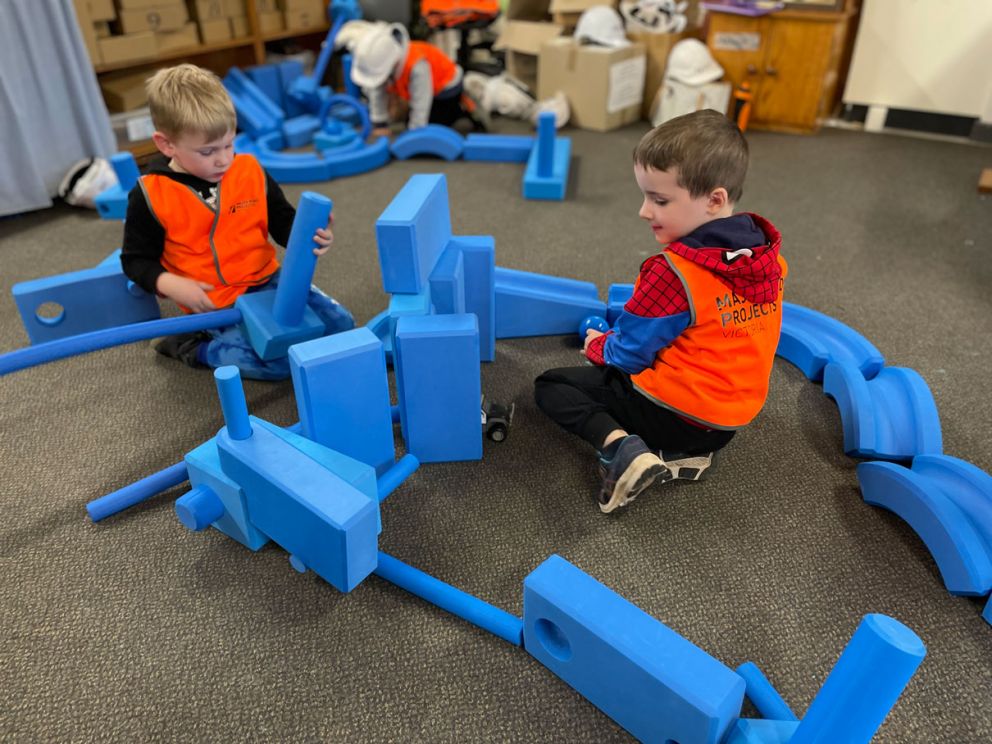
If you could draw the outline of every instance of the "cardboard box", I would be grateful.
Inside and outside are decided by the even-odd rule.
[[[133,110],[145,106],[147,102],[147,94],[145,88],[145,82],[151,73],[147,72],[137,73],[129,73],[121,75],[101,77],[99,83],[108,111],[113,113]]]
[[[567,96],[571,110],[570,122],[581,128],[603,131],[608,131],[640,119],[645,70],[645,51],[643,45],[636,43],[620,48],[611,48],[576,44],[572,38],[557,38],[545,42],[541,47],[538,66],[538,100],[549,98],[561,90]]]
[[[81,35],[88,52],[92,65],[96,66],[102,63],[102,56],[97,36],[87,0],[74,0],[74,4],[77,20]]]
[[[666,80],[652,103],[651,118],[652,126],[656,126],[670,119],[699,110],[711,109],[726,115],[730,99],[732,86],[729,82],[710,83],[699,86],[693,86],[673,80]]]
[[[94,23],[94,30],[97,38],[104,38],[112,35],[109,21],[99,21]]]
[[[189,21],[179,30],[160,33],[156,34],[157,47],[160,54],[178,49],[185,49],[199,46],[199,38],[196,23]]]
[[[200,19],[198,23],[200,40],[205,44],[217,43],[230,40],[232,37],[232,30],[230,22],[227,17],[222,17],[217,19],[207,20]]]
[[[89,13],[91,18],[94,22],[99,21],[108,21],[116,19],[116,11],[113,0],[86,0],[89,7]]]
[[[276,10],[257,14],[258,24],[260,32],[265,33],[271,33],[284,29],[284,20],[282,12]]]
[[[228,18],[224,6],[224,0],[190,0],[189,6],[192,17],[199,21],[206,21],[224,19]]]
[[[246,0],[222,0],[224,15],[234,18],[239,17],[247,17]]]
[[[103,64],[113,64],[140,60],[154,57],[157,53],[157,49],[154,34],[149,31],[137,33],[112,36],[97,40],[101,55]]]
[[[276,0],[255,0],[256,10],[259,15],[264,14],[273,13],[279,10],[279,7]]]
[[[537,22],[542,22],[549,19],[549,14],[550,0],[509,0],[506,10],[506,17],[507,21],[515,20]]]
[[[646,50],[646,66],[644,95],[642,103],[642,116],[646,119],[651,119],[650,113],[655,98],[662,84],[668,56],[674,44],[683,39],[694,36],[694,32],[684,32],[677,34],[635,33],[628,32],[628,38],[644,45]]]
[[[239,16],[229,18],[231,24],[232,38],[237,39],[249,36],[251,32],[249,23],[247,17]]]
[[[535,91],[538,86],[538,57],[543,43],[560,35],[563,28],[555,24],[513,20],[506,22],[498,39],[494,44],[493,50],[506,50],[506,72]]]
[[[286,29],[306,29],[323,26],[326,22],[326,7],[319,0],[315,3],[310,0],[304,1],[284,10]]]
[[[142,9],[156,6],[161,4],[161,0],[114,0],[118,9],[121,10]]]
[[[121,10],[119,15],[118,24],[123,34],[130,34],[145,31],[163,32],[182,29],[189,20],[189,16],[186,6],[181,3],[163,4],[143,9]]]

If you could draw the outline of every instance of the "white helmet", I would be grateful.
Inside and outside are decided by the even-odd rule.
[[[399,23],[394,23],[387,26],[373,28],[360,37],[353,51],[353,62],[351,70],[352,82],[363,88],[378,88],[386,82],[395,69],[405,58],[409,44],[409,35],[405,27]]]
[[[373,30],[377,27],[388,27],[388,24],[380,22],[371,22],[359,19],[345,22],[334,39],[334,46],[335,50],[347,49],[349,52],[353,52],[359,41],[369,32]]]
[[[574,40],[579,43],[587,42],[609,47],[626,47],[631,43],[626,37],[622,18],[616,10],[606,5],[598,5],[586,9],[580,16],[574,32]]]
[[[697,86],[718,80],[723,76],[724,70],[716,61],[705,44],[697,39],[690,38],[681,40],[674,45],[668,57],[665,77],[693,86]]]

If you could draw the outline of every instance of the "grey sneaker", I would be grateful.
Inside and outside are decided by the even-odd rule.
[[[712,452],[701,455],[689,455],[667,451],[659,451],[660,461],[670,470],[673,479],[678,479],[696,481],[703,480],[707,478],[716,461],[716,452]]]
[[[603,482],[598,498],[600,508],[603,513],[609,513],[619,507],[627,505],[659,478],[670,481],[671,473],[655,452],[651,451],[638,435],[628,435],[621,442],[613,457],[608,461],[600,459]]]
[[[211,338],[208,333],[201,331],[156,338],[151,341],[152,348],[161,355],[176,359],[191,367],[197,368],[206,366],[198,360],[198,351],[201,344],[209,342]]]

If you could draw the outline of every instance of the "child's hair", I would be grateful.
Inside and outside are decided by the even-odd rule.
[[[159,70],[145,82],[153,126],[171,139],[190,133],[203,134],[209,142],[236,129],[236,114],[231,100],[218,77],[212,72],[191,64],[181,64],[174,67]]]
[[[701,110],[674,118],[653,129],[643,137],[633,151],[634,163],[647,169],[666,170],[678,167],[678,184],[689,191],[693,198],[701,197],[720,187],[726,188],[730,202],[736,203],[741,197],[749,159],[749,150],[747,142],[737,125],[725,116],[714,110]]]

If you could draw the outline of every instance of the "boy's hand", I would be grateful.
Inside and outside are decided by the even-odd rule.
[[[583,353],[587,350],[589,345],[592,340],[605,334],[594,329],[590,328],[591,329],[587,329],[583,347]]]
[[[332,228],[333,226],[333,214],[331,214],[326,228],[318,228],[313,238],[318,247],[313,249],[314,254],[319,257],[328,251],[334,239]]]
[[[156,289],[160,294],[189,309],[195,313],[214,311],[216,307],[205,292],[211,290],[215,287],[208,283],[198,281],[166,272],[160,274],[156,282]]]
[[[386,127],[376,127],[372,129],[370,136],[372,138],[377,138],[382,136],[389,137],[391,134],[391,130],[388,126]]]

